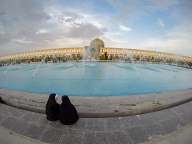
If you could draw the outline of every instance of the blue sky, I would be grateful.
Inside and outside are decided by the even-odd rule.
[[[0,55],[4,55],[19,52],[26,51],[38,48],[67,47],[75,47],[88,45],[91,39],[98,37],[104,39],[106,47],[136,48],[175,53],[183,55],[192,55],[192,8],[192,0],[83,0],[32,0],[28,1],[24,0],[0,0]]]

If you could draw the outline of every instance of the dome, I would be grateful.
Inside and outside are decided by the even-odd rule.
[[[97,49],[104,48],[104,44],[103,40],[102,40],[98,38],[97,38],[93,40],[92,40],[90,44],[90,47],[93,48]]]
[[[99,59],[100,49],[103,48],[104,48],[104,44],[103,40],[102,40],[98,38],[97,38],[93,40],[92,40],[90,44],[91,57],[97,59]]]

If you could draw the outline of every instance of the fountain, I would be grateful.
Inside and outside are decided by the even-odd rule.
[[[83,57],[83,61],[88,61],[86,60],[91,61],[99,60],[100,53],[100,49],[103,48],[104,48],[104,43],[101,39],[95,38],[97,39],[92,40],[89,46],[85,46],[84,49]]]
[[[83,57],[83,61],[86,61],[91,59],[90,55],[91,57],[91,51],[89,46],[85,46],[84,48]]]

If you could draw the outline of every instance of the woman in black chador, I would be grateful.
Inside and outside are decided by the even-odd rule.
[[[65,125],[71,125],[75,123],[79,118],[78,114],[76,110],[76,109],[73,104],[72,105],[68,97],[69,96],[64,96],[66,95],[62,96],[62,102],[60,106],[60,116],[59,118],[62,124],[63,123]]]
[[[50,95],[47,102],[46,107],[46,111],[47,119],[51,121],[55,121],[59,119],[59,112],[60,114],[59,109],[60,111],[59,105],[56,101],[55,98],[56,94],[54,93],[52,94],[50,94]]]

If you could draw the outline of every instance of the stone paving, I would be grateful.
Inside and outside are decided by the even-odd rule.
[[[47,144],[47,143],[34,139],[31,138],[26,136],[22,135],[19,134],[14,132],[14,131],[8,129],[1,126],[0,127],[0,143],[3,144]]]
[[[173,132],[166,135],[161,135],[154,138],[150,140],[145,142],[144,144],[191,144],[192,142],[192,123],[190,123],[185,126],[181,128],[176,131]]]
[[[151,139],[159,135],[164,135],[179,129],[192,121],[192,102],[189,102],[182,105],[168,109],[156,112],[149,113],[141,115],[123,117],[103,118],[81,118],[75,125],[69,126],[62,125],[59,121],[55,122],[51,122],[47,121],[44,114],[36,113],[12,107],[2,104],[0,104],[0,125],[11,130],[15,131],[15,132],[47,143],[56,144],[93,144],[139,144]]]

